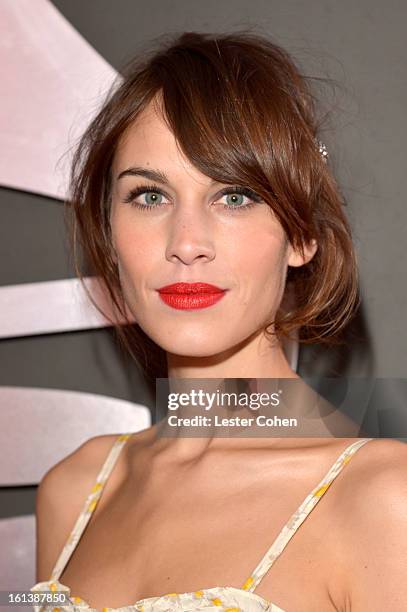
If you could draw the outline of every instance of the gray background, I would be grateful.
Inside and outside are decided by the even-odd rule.
[[[305,374],[345,373],[362,376],[367,373],[384,378],[407,379],[405,313],[407,305],[405,258],[407,216],[404,191],[406,131],[405,26],[407,22],[407,4],[396,0],[385,2],[371,1],[260,0],[242,1],[221,0],[200,2],[178,0],[169,2],[120,0],[54,0],[54,5],[117,71],[148,40],[165,32],[200,31],[230,31],[249,27],[267,36],[291,51],[306,74],[333,78],[340,86],[323,91],[323,108],[334,108],[324,134],[333,167],[346,197],[358,255],[362,285],[363,307],[356,322],[358,338],[340,349],[307,348],[301,351],[299,372]],[[0,384],[82,390],[133,400],[153,407],[153,402],[144,385],[138,368],[118,352],[111,329],[104,329],[0,341]],[[61,204],[48,198],[3,188],[0,192],[2,219],[0,230],[0,281],[2,285],[61,279],[74,276],[67,253]],[[0,505],[2,515],[33,512],[35,487],[1,490]]]

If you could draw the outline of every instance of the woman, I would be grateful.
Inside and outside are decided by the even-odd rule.
[[[309,407],[313,417],[328,407],[295,373],[284,354],[282,340],[296,331],[301,342],[332,341],[354,313],[357,293],[355,258],[341,197],[326,160],[326,150],[318,144],[316,116],[310,87],[285,51],[266,40],[249,34],[214,36],[188,33],[128,68],[121,85],[113,92],[83,138],[73,161],[71,205],[75,220],[74,233],[109,290],[118,313],[134,315],[138,324],[117,328],[123,343],[142,364],[147,381],[169,377],[171,391],[184,389],[189,379],[204,379],[210,388],[214,379],[251,379],[250,391],[266,388],[268,380],[292,391],[285,408],[300,417],[300,430],[260,436],[219,434],[212,423],[198,438],[182,420],[172,435],[157,425],[136,434],[94,437],[50,470],[40,483],[37,500],[37,583],[32,591],[65,592],[69,603],[51,605],[50,609],[143,610],[347,611],[407,610],[407,448],[399,441],[346,437],[347,423],[329,410],[307,430]],[[187,406],[177,411],[181,418],[189,415]]]

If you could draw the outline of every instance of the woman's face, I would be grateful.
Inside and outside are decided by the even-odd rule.
[[[143,331],[166,351],[177,355],[201,357],[215,355],[235,347],[264,328],[273,318],[283,296],[287,265],[302,265],[304,261],[287,242],[282,228],[267,204],[244,194],[234,193],[233,186],[214,182],[191,164],[178,149],[173,135],[154,105],[150,104],[122,138],[114,158],[111,218],[113,245],[117,255],[122,288],[128,306]],[[197,303],[181,298],[184,308],[180,308],[179,298],[161,297],[158,288],[176,283],[207,283],[224,290],[219,299],[190,308]],[[230,190],[228,194],[221,193],[226,186]],[[306,251],[307,261],[314,254]]]

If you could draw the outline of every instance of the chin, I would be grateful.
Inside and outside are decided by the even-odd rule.
[[[228,350],[235,342],[231,339],[227,338],[222,330],[215,330],[214,327],[197,330],[197,327],[189,332],[181,326],[167,327],[160,332],[156,324],[153,328],[144,327],[143,330],[150,338],[166,352],[184,357],[210,357]]]
[[[197,358],[202,357],[212,357],[228,349],[229,347],[223,343],[221,344],[217,341],[212,343],[207,339],[203,342],[198,340],[192,341],[191,340],[183,341],[179,339],[166,342],[160,342],[161,349],[162,348],[169,353],[185,357]]]

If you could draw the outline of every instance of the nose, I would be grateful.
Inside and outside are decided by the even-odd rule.
[[[173,215],[170,222],[166,251],[166,259],[173,263],[181,262],[186,265],[190,265],[197,261],[206,262],[212,261],[216,256],[211,226],[211,222],[206,212],[198,209],[198,206],[192,206],[187,210],[180,207]]]

